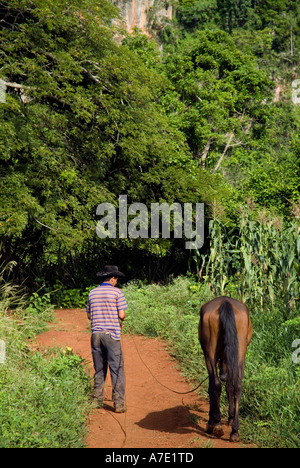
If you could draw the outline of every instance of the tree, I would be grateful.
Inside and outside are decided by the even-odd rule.
[[[17,83],[7,87],[6,102],[0,104],[0,137],[1,153],[0,182],[1,198],[0,221],[0,240],[6,261],[16,259],[20,268],[15,273],[35,281],[58,268],[61,272],[89,257],[94,269],[98,267],[95,262],[100,248],[104,258],[111,250],[121,248],[117,241],[102,244],[95,234],[96,221],[96,207],[102,202],[117,203],[120,194],[127,194],[129,202],[198,200],[206,188],[196,182],[201,175],[194,163],[183,134],[169,118],[160,102],[169,84],[166,76],[152,69],[148,69],[135,51],[115,40],[115,35],[123,33],[111,21],[119,16],[111,2],[54,0],[51,4],[45,0],[8,1],[1,2],[0,19],[2,28],[0,32],[1,47],[0,62],[1,78],[7,83]],[[69,280],[73,283],[77,281],[69,271]],[[152,247],[148,244],[142,247],[151,252]],[[187,191],[192,184],[195,188],[195,192]]]
[[[229,149],[244,144],[255,118],[255,113],[264,99],[268,99],[270,82],[266,74],[258,69],[255,58],[250,55],[241,53],[235,45],[233,40],[226,32],[205,30],[186,37],[179,43],[178,47],[168,49],[165,60],[167,73],[183,105],[180,127],[184,132],[195,159],[201,160],[202,166],[218,171],[224,158],[229,153]]]
[[[225,29],[232,33],[233,29],[236,28],[242,27],[246,24],[249,19],[250,12],[252,9],[253,4],[252,0],[218,0],[217,3],[220,20],[222,22]]]

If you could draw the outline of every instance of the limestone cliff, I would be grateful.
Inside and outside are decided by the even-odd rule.
[[[172,19],[173,11],[172,5],[166,1],[160,0],[112,0],[118,6],[122,13],[126,29],[131,32],[135,26],[138,28],[144,33],[150,36],[153,36],[153,29],[160,29],[164,19]]]

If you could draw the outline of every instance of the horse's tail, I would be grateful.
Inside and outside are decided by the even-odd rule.
[[[238,388],[239,378],[238,351],[238,341],[236,323],[234,311],[232,305],[228,300],[222,303],[219,309],[220,316],[221,326],[224,342],[224,355],[227,371],[227,384],[231,387],[233,391]]]

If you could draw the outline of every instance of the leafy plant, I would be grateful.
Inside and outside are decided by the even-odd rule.
[[[287,319],[299,299],[299,261],[300,247],[298,229],[297,224],[281,223],[276,225],[272,219],[262,220],[255,219],[252,212],[245,210],[241,217],[239,229],[228,230],[221,222],[216,219],[211,220],[209,225],[210,247],[210,253],[205,257],[196,252],[194,256],[199,268],[201,263],[202,273],[205,281],[217,295],[224,295],[229,282],[235,283],[237,296],[248,303],[259,301],[261,307],[269,302],[274,303],[276,296],[281,299],[285,309],[285,318]]]
[[[13,361],[9,359],[9,368],[1,366],[0,371],[0,419],[1,423],[0,430],[0,447],[5,448],[12,448],[16,447],[37,448],[84,447],[84,442],[86,415],[89,408],[87,393],[90,389],[90,383],[82,364],[82,359],[72,354],[66,354],[61,351],[48,351],[48,355],[44,356],[40,353],[29,354],[26,359]]]
[[[51,294],[52,300],[56,305],[57,307],[64,308],[85,308],[86,306],[89,293],[92,287],[86,288],[83,292],[79,289],[63,289],[61,285],[55,284],[55,290]]]

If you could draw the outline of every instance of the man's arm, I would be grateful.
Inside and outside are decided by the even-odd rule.
[[[119,313],[119,318],[122,322],[123,321],[126,319],[126,315],[125,310],[120,310]]]
[[[90,297],[88,297],[88,299],[86,309],[87,318],[91,321],[90,302]]]

